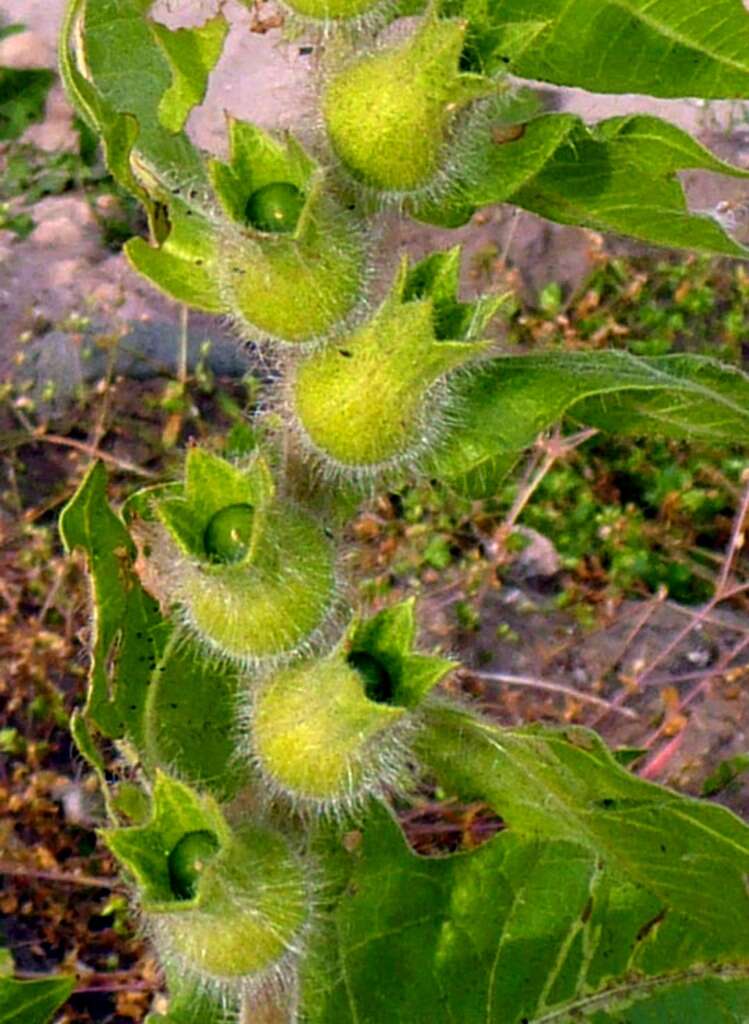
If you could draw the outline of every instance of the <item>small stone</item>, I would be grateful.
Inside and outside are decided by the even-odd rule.
[[[9,36],[0,42],[0,66],[19,69],[44,68],[54,67],[56,58],[39,34],[31,31],[26,31]]]
[[[72,286],[80,276],[85,266],[84,262],[79,259],[69,259],[57,262],[50,270],[48,277],[48,286],[54,288],[64,288]]]

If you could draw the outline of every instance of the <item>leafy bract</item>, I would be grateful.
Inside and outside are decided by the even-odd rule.
[[[403,300],[408,301],[429,297],[433,305],[433,319],[436,336],[441,339],[457,338],[470,340],[482,338],[485,328],[502,307],[508,305],[510,296],[506,294],[487,294],[470,303],[458,301],[460,267],[462,247],[458,245],[446,251],[436,251],[407,269],[403,291]]]
[[[67,999],[75,986],[75,978],[59,976],[30,981],[19,981],[12,978],[0,978],[0,1024],[49,1024],[55,1012]]]
[[[213,228],[205,218],[174,195],[168,205],[168,235],[157,249],[142,238],[136,237],[126,243],[125,252],[132,265],[155,286],[172,298],[208,312],[219,313],[225,310],[218,283],[217,265],[218,255]]]
[[[502,62],[514,75],[602,92],[643,93],[661,97],[744,98],[749,92],[749,15],[740,0],[713,0],[690,3],[680,0],[501,0],[461,0],[447,9],[459,9],[474,22],[486,63]]]
[[[502,730],[477,722],[464,712],[437,707],[418,747],[422,759],[448,791],[489,801],[509,827],[474,852],[427,860],[413,854],[385,810],[372,811],[358,839],[327,850],[341,891],[323,943],[307,962],[304,1009],[308,1024],[527,1024],[654,1024],[669,1020],[705,1024],[741,1024],[749,1010],[749,901],[743,879],[749,864],[749,829],[722,808],[698,803],[637,779],[618,766],[594,736],[586,731]]]
[[[451,481],[456,488],[477,497],[491,495],[527,446],[568,412],[583,424],[633,434],[653,434],[677,438],[734,443],[745,440],[749,423],[749,378],[737,369],[697,355],[673,355],[643,359],[618,351],[594,352],[554,352],[536,356],[508,356],[492,361],[455,389],[459,422],[433,460],[431,471]]]
[[[88,694],[85,709],[86,720],[109,739],[127,738],[141,749],[143,742],[143,708],[152,672],[162,652],[169,630],[160,616],[156,602],[143,590],[134,569],[136,550],[127,529],[108,504],[106,497],[107,475],[102,463],[94,463],[60,518],[60,531],[67,550],[82,549],[86,555],[93,584],[94,630]]]
[[[352,652],[364,652],[377,658],[390,675],[393,688],[393,704],[406,707],[417,707],[434,686],[452,670],[457,667],[458,663],[438,656],[422,654],[413,650],[416,638],[416,620],[414,610],[414,600],[410,599],[385,609],[369,619],[355,625],[351,632],[350,647]]]
[[[243,225],[247,224],[246,208],[249,197],[263,187],[276,182],[289,182],[307,194],[320,176],[319,168],[293,137],[289,136],[280,142],[253,124],[228,116],[227,123],[230,158],[228,164],[214,159],[209,164],[209,173],[215,192],[226,212],[233,220]]]
[[[151,817],[147,824],[129,827],[104,830],[102,835],[108,846],[137,882],[145,906],[168,905],[175,899],[169,875],[168,855],[185,835],[203,830],[213,833],[221,845],[229,841],[230,832],[216,802],[207,794],[200,794],[187,785],[161,772],[157,772],[153,788]]]
[[[499,202],[510,202],[554,221],[610,232],[618,232],[661,245],[736,256],[747,256],[747,250],[725,233],[720,224],[709,215],[690,212],[677,173],[689,169],[702,169],[744,179],[748,172],[720,160],[680,129],[653,116],[637,115],[610,118],[589,127],[573,114],[546,114],[517,126],[515,131],[499,129],[487,137],[470,166],[445,197],[415,210],[416,217],[430,222],[452,224],[466,221],[477,207]]]

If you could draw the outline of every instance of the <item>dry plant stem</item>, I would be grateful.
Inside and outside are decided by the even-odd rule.
[[[21,410],[15,409],[15,413],[22,424],[29,434],[31,442],[43,442],[73,449],[89,456],[93,459],[100,460],[114,466],[122,471],[148,479],[155,480],[159,478],[157,474],[136,465],[127,460],[112,455],[92,445],[45,431],[43,427],[35,427],[28,419]]]
[[[538,689],[563,694],[581,702],[588,703],[604,708],[609,712],[634,720],[638,717],[635,712],[628,709],[618,707],[613,703],[594,695],[584,693],[566,685],[532,677],[502,673],[471,670],[471,675],[484,680],[511,685]]]
[[[55,579],[48,590],[43,604],[38,614],[37,619],[39,625],[42,625],[46,616],[56,600],[63,582],[67,576],[68,572],[68,566],[65,563],[57,568]]]
[[[502,529],[508,531],[514,526],[533,495],[555,463],[566,456],[586,441],[598,433],[597,429],[591,428],[584,430],[565,438],[561,438],[560,429],[556,429],[550,438],[540,437],[536,443],[537,450],[544,453],[543,461],[537,471],[538,460],[532,461],[525,475],[513,504],[502,525]]]
[[[34,440],[70,448],[90,456],[93,459],[100,460],[124,472],[148,479],[155,480],[159,478],[157,474],[136,465],[127,460],[112,455],[93,446],[68,438],[53,434],[35,432]]]
[[[732,531],[722,569],[716,587],[716,596],[724,593],[732,570],[737,553],[743,548],[745,540],[744,526],[749,509],[749,470],[745,470],[742,475],[742,481],[745,485],[740,506],[732,526]]]
[[[509,229],[503,247],[500,257],[500,264],[506,268],[508,258],[522,214],[521,208],[515,207],[512,213]]]
[[[699,613],[680,631],[672,639],[644,671],[638,674],[634,681],[638,688],[645,679],[677,649],[679,645],[704,619],[718,604],[749,589],[749,585],[743,584],[726,589],[736,555],[743,546],[744,540],[743,527],[749,508],[749,476],[744,472],[745,486],[740,507],[735,517],[730,540],[725,553],[723,568],[716,584],[715,594]]]
[[[639,774],[642,778],[649,779],[657,779],[663,772],[673,756],[679,751],[684,739],[684,731],[682,730],[664,747],[653,757],[649,759],[642,768]]]
[[[667,596],[667,591],[666,587],[660,587],[657,594],[648,602],[632,628],[628,633],[620,647],[598,674],[598,679],[602,680],[622,659],[631,645],[650,620],[658,608],[664,604]],[[612,708],[620,708],[630,695],[627,689],[623,689],[610,703]],[[598,716],[590,725],[595,729],[608,713],[608,709]]]
[[[183,304],[180,308],[180,330],[177,369],[177,379],[184,393],[186,387],[188,376],[188,343],[189,321],[189,308]]]
[[[119,342],[108,348],[106,372],[101,382],[104,386],[103,399],[101,403],[91,435],[89,443],[94,449],[98,449],[100,443],[107,431],[106,423],[111,404],[111,385]]]
[[[126,887],[116,879],[105,879],[91,876],[41,870],[7,862],[0,860],[0,875],[19,877],[56,882],[61,884],[92,888],[100,888],[112,891],[126,891]]]
[[[747,636],[735,647],[724,655],[715,666],[706,672],[705,677],[690,690],[679,703],[677,711],[681,712],[686,708],[700,695],[707,689],[713,678],[722,675],[729,667],[731,662],[749,647],[749,636]],[[668,722],[663,722],[642,745],[646,749],[650,749],[657,741],[661,739],[668,727]],[[641,772],[646,772],[649,762],[642,767]]]
[[[591,428],[581,431],[566,438],[561,438],[560,428],[558,426],[550,437],[539,435],[519,486],[518,492],[508,513],[501,525],[495,532],[490,543],[487,547],[492,561],[491,573],[478,591],[475,598],[477,605],[482,602],[488,589],[497,581],[493,571],[505,562],[506,556],[506,540],[533,495],[557,460],[566,456],[590,438],[598,433],[597,429]]]

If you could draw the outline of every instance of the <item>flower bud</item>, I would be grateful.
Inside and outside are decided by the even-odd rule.
[[[458,111],[475,99],[489,95],[497,89],[491,79],[458,70],[467,27],[466,21],[438,19],[430,15],[407,40],[357,59],[330,77],[323,96],[323,115],[333,150],[355,181],[380,192],[401,196],[416,194],[433,186],[445,169],[448,148]]]
[[[322,526],[305,510],[275,499],[273,481],[265,461],[258,456],[244,469],[196,447],[188,453],[184,486],[170,487],[152,500],[163,529],[150,532],[142,557],[144,582],[163,602],[176,605],[187,628],[213,652],[245,667],[286,657],[311,644],[337,606],[337,588],[333,548]]]
[[[291,344],[312,342],[333,332],[353,311],[364,295],[365,249],[359,225],[328,191],[323,171],[290,136],[282,143],[250,124],[229,119],[230,163],[210,160],[207,168],[211,189],[168,188],[154,182],[166,214],[164,236],[155,248],[142,239],[131,240],[125,249],[132,265],[163,291],[184,303],[232,317],[245,336],[254,340],[259,336]]]
[[[103,835],[109,847],[135,881],[146,925],[164,962],[171,968],[223,992],[250,992],[286,971],[296,958],[309,917],[309,889],[302,864],[282,834],[266,825],[245,824],[232,830],[213,799],[160,772],[154,782],[151,820],[144,826],[106,830]]]
[[[417,722],[416,709],[423,698],[452,665],[449,661],[412,652],[415,627],[412,602],[407,602],[352,627],[343,643],[328,656],[299,662],[274,674],[255,694],[250,713],[250,745],[254,758],[271,790],[287,797],[297,804],[325,810],[348,809],[368,794],[378,794],[386,787],[398,784],[406,769],[409,734]]]
[[[416,288],[422,270],[421,263],[410,272],[404,262],[389,296],[370,320],[354,332],[300,359],[293,371],[288,386],[288,400],[303,441],[330,466],[342,474],[365,478],[388,468],[418,459],[439,437],[448,395],[443,383],[449,373],[477,359],[486,351],[490,343],[472,340],[503,299],[477,307],[467,326],[464,311],[473,309],[439,295],[432,284]],[[446,258],[457,268],[457,250]],[[470,340],[446,340],[463,336]]]
[[[357,225],[325,189],[324,173],[290,136],[283,144],[251,125],[230,118],[230,163],[212,162],[209,169],[214,188],[229,221],[219,235],[219,265],[221,293],[231,314],[251,336],[258,331],[288,343],[305,343],[331,332],[354,308],[362,294],[364,277],[364,247]]]

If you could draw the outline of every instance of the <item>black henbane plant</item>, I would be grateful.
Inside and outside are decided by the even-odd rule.
[[[435,253],[416,265],[393,267],[386,294],[373,291],[367,220],[395,201],[403,214],[448,227],[463,224],[483,204],[507,201],[555,220],[624,233],[661,244],[745,258],[749,253],[709,217],[689,212],[676,174],[694,167],[746,179],[672,124],[635,114],[588,125],[573,115],[532,113],[513,82],[525,76],[595,90],[726,98],[749,97],[749,16],[739,0],[690,6],[679,0],[445,0],[433,3],[289,0],[290,16],[322,44],[319,135],[307,144],[230,119],[228,163],[196,150],[184,127],[221,52],[228,25],[220,12],[197,28],[172,31],[150,18],[150,0],[70,0],[63,33],[62,68],[70,97],[101,138],[111,172],[147,209],[152,237],[126,246],[132,264],[166,294],[187,305],[227,315],[277,363],[281,380],[266,397],[257,450],[239,461],[207,446],[186,452],[184,478],[136,493],[118,513],[107,504],[104,468],[93,466],[61,518],[63,541],[88,555],[96,610],[88,700],[71,724],[80,751],[99,773],[111,821],[101,837],[117,857],[167,973],[171,1008],[161,1024],[303,1021],[312,1024],[744,1023],[749,1017],[749,830],[729,812],[646,783],[619,766],[594,735],[581,729],[498,729],[435,688],[454,664],[419,650],[411,602],[373,613],[350,607],[338,550],[345,507],[334,490],[364,491],[393,468],[441,478],[469,495],[489,495],[535,437],[565,414],[603,430],[744,441],[749,423],[749,379],[709,359],[681,355],[648,359],[601,351],[496,357],[489,323],[504,305],[501,295],[462,304],[457,297],[459,250]],[[388,805],[425,776],[461,797],[484,800],[506,822],[505,830],[474,852],[425,860],[410,851]],[[103,741],[120,751],[119,774],[104,770]]]

